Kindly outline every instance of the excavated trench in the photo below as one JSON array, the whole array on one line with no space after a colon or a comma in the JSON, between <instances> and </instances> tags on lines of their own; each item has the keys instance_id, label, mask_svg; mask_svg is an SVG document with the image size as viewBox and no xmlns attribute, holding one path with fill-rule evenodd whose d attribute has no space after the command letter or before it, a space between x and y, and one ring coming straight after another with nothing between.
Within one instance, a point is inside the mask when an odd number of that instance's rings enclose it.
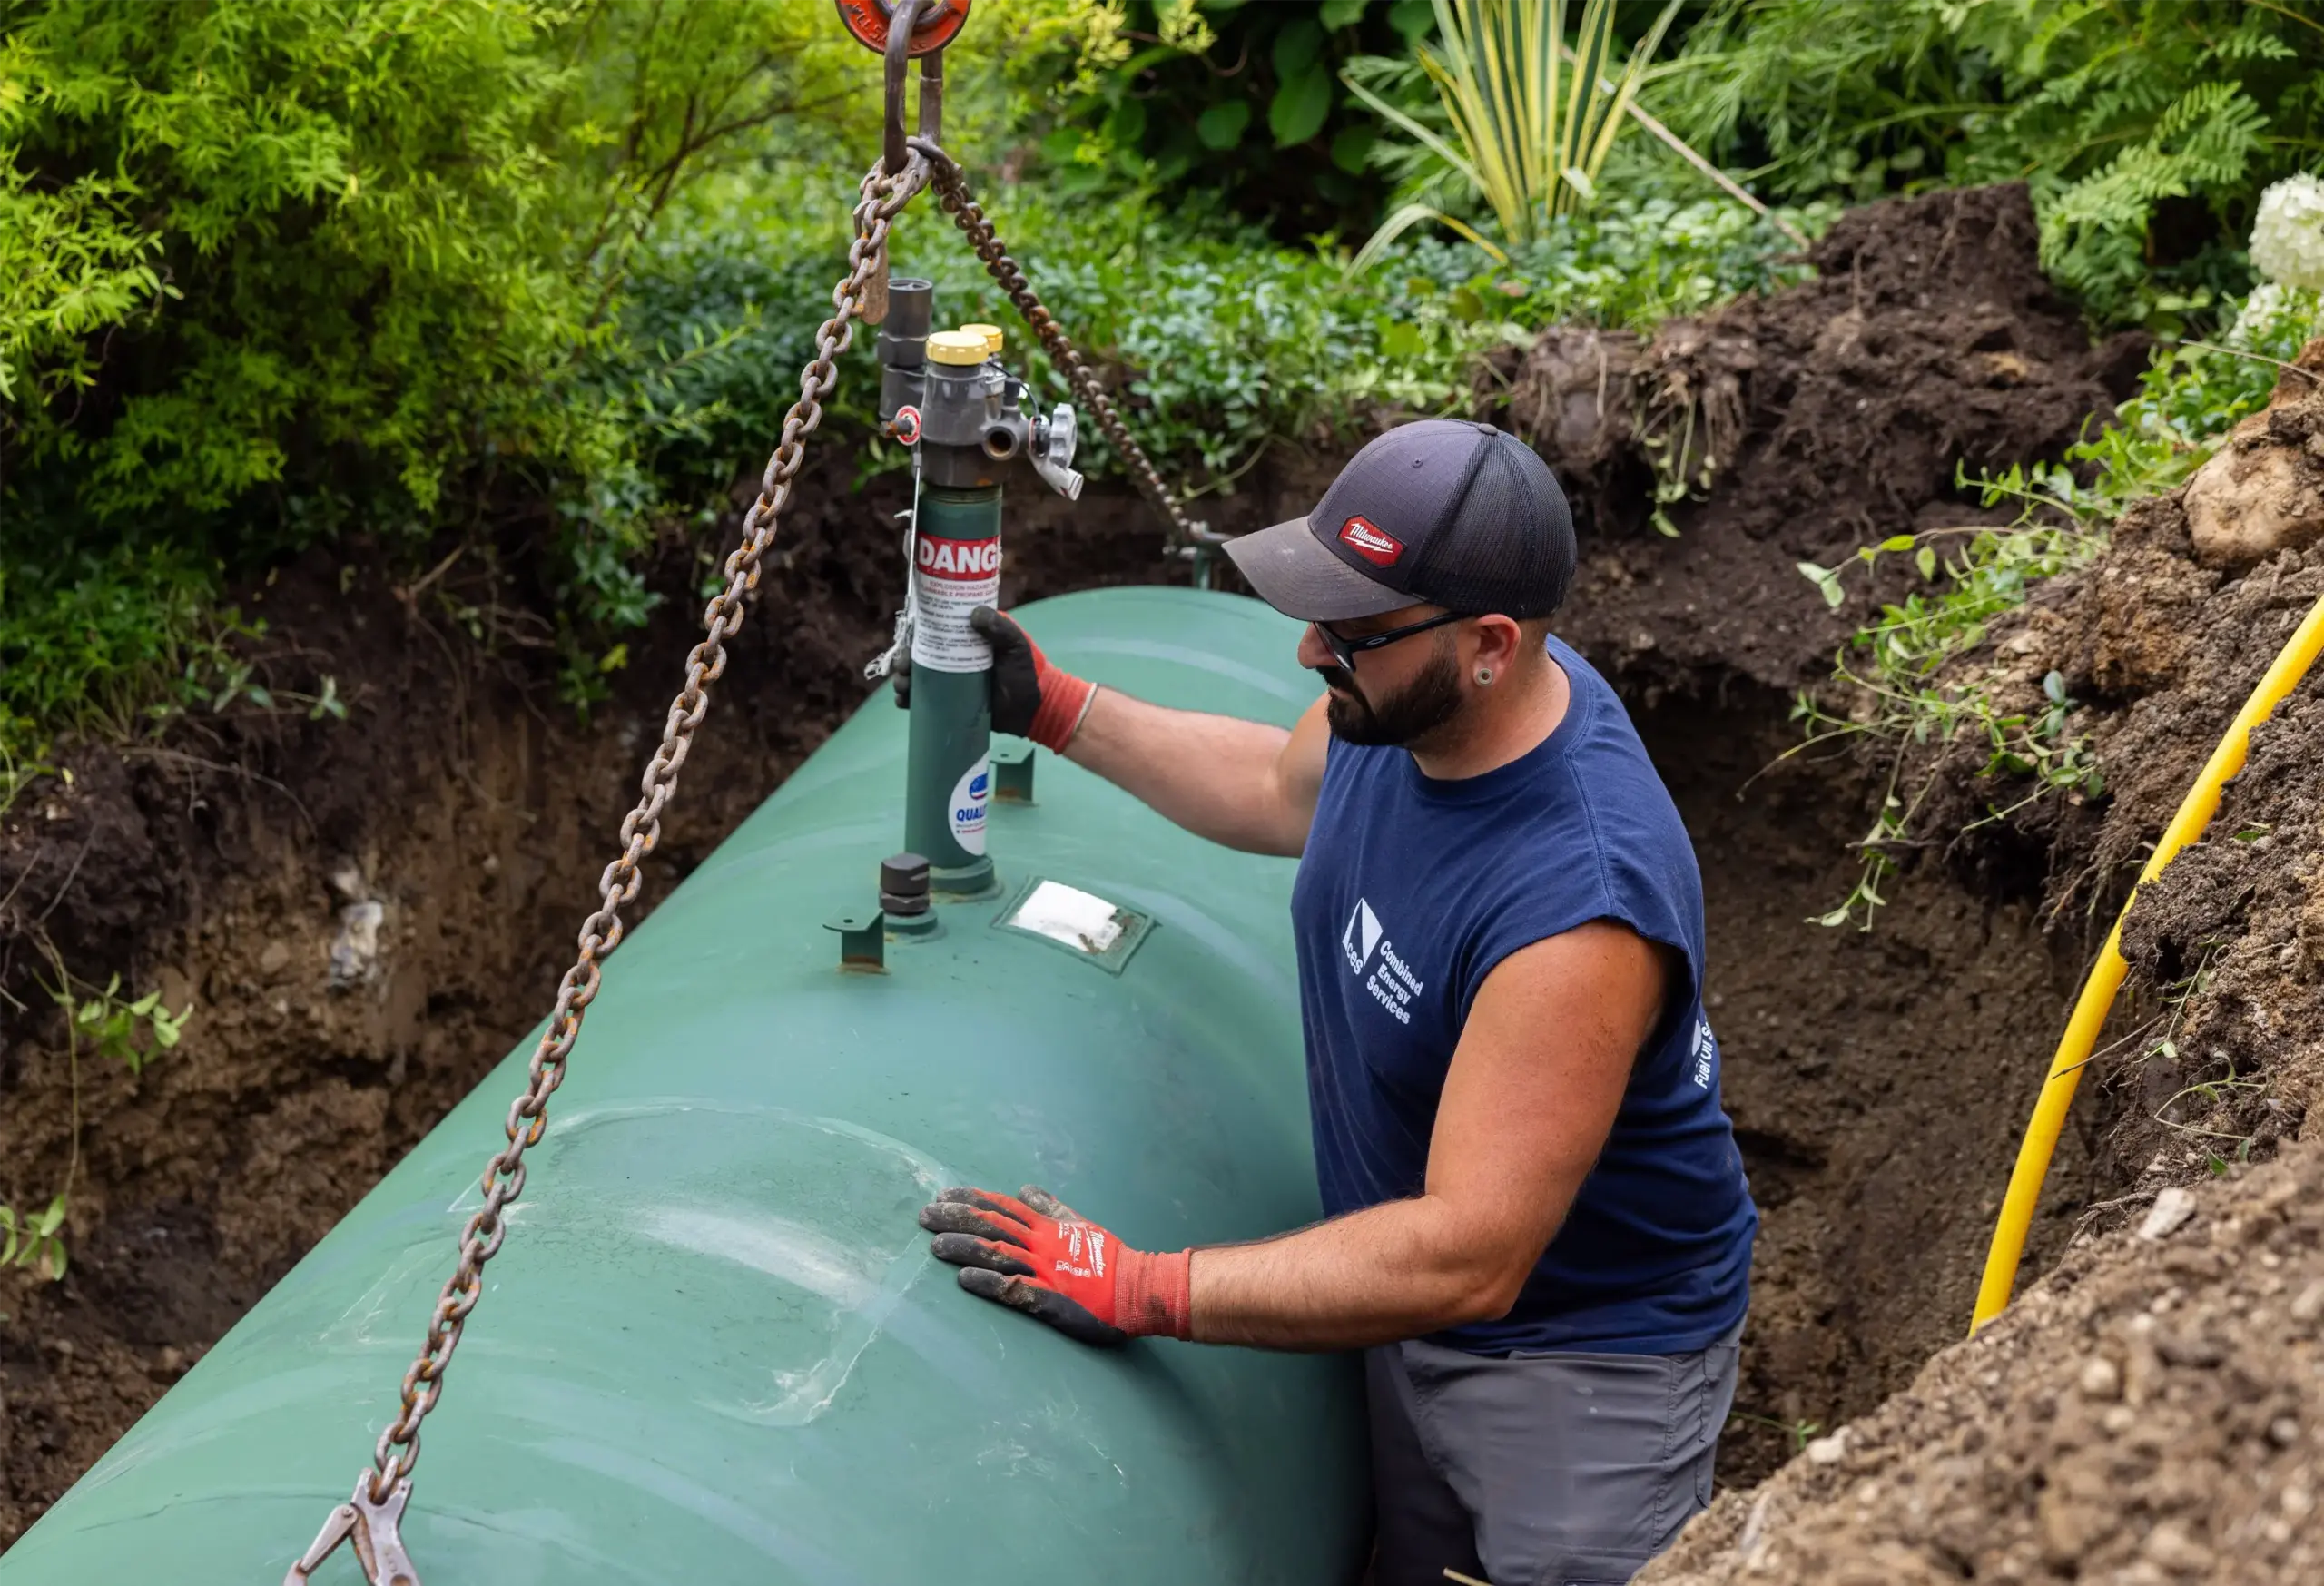
<instances>
[{"instance_id":1,"label":"excavated trench","mask_svg":"<svg viewBox=\"0 0 2324 1586\"><path fill-rule=\"evenodd\" d=\"M0 1345L7 1431L0 1436L0 1532L12 1538L254 1300L538 1017L643 748L644 711L610 713L590 730L532 713L520 691L470 682L465 716L430 763L416 744L322 744L315 766L354 789L407 748L422 763L310 829L290 799L245 781L196 792L153 771L81 776L75 785L123 793L144 826L234 797L207 842L175 853L197 898L182 930L137 946L138 980L197 1001L186 1044L133 1083L114 1073L92 1084L72 1270L61 1285L15 1277ZM2024 902L1983 901L1938 873L1906 880L1872 933L1809 923L1848 890L1866 792L1846 768L1775 758L1795 740L1782 694L1729 675L1690 694L1632 692L1632 710L1695 837L1704 873L1712 955L1709 1004L1726 1052L1726 1091L1764 1217L1743 1382L1720 1474L1728 1484L1758 1480L1809 1432L1866 1413L1964 1327L1991 1213L2073 971L2075 952L2044 940ZM738 660L655 881L663 893L831 724L770 726L789 689L752 667L764 654ZM64 1097L54 1029L30 1020L8 1049L10 1173L54 1158ZM328 966L350 861L388 915L379 980L333 992ZM2083 1153L2070 1148L2034 1253L2044 1265L2063 1241ZM106 824L94 812L44 821L78 846Z\"/></svg>"},{"instance_id":2,"label":"excavated trench","mask_svg":"<svg viewBox=\"0 0 2324 1586\"><path fill-rule=\"evenodd\" d=\"M1789 1457L1807 1436L1866 1414L1965 1331L1998 1198L2080 963L2075 946L2045 937L2027 902L1984 900L1938 872L1904 877L1871 931L1811 923L1846 895L1858 872L1850 842L1867 824L1866 790L1829 764L1772 761L1799 740L1784 696L1736 683L1725 692L1632 711L1693 836L1703 874L1711 956L1706 999L1724 1051L1723 1089L1762 1217L1736 1420L1721 1446L1720 1483L1748 1485ZM2063 1151L2030 1257L2036 1269L2049 1266L2071 1233L2090 1152L2079 1135Z\"/></svg>"},{"instance_id":3,"label":"excavated trench","mask_svg":"<svg viewBox=\"0 0 2324 1586\"><path fill-rule=\"evenodd\" d=\"M473 560L419 597L357 546L345 565L313 557L251 596L278 646L264 664L281 688L331 672L355 708L349 725L271 716L222 719L156 748L75 750L73 785L46 784L0 821L0 1194L20 1203L63 1181L71 1155L71 1078L61 1022L38 990L47 946L84 977L112 972L197 1006L184 1045L136 1077L83 1059L71 1271L61 1283L0 1278L0 1546L15 1537L540 1016L690 641L688 600L672 601L609 701L586 724L546 699L538 673L452 637L447 611L522 607L526 593ZM1726 1091L1765 1217L1741 1391L1720 1473L1729 1486L1762 1477L1808 1432L1866 1413L1962 1330L2006 1167L2086 944L2043 935L2031 882L1976 891L1933 865L1903 879L1871 933L1810 924L1848 891L1872 793L1850 762L1775 761L1797 741L1787 692L1838 633L1806 581L1767 571L1893 520L1950 508L1948 462L1906 489L1875 472L1859 505L1808 533L1787 508L1777 533L1724 524L1783 425L1745 405L1758 446L1668 543L1621 528L1612 498L1583 498L1587 559L1569 631L1620 686L1698 842L1710 919L1709 1011L1726 1050ZM687 773L638 911L651 907L855 705L891 601L893 480L851 486L845 458L828 458L804 488ZM2022 432L1979 438L1993 458L2047 455L2105 392L2084 364L2037 379L2057 314L2028 285L2033 235L2021 195L1935 212L1906 205L1823 261L1860 316L1844 346L1809 329L1827 379L1883 334L1868 240L1892 234L1924 251L1977 235L2017 273L1968 288L2017 329L2007 366L1961 342L1962 379L2016 381ZM1072 516L1042 502L1013 523L1009 600L1156 576L1158 533L1137 504L1096 491ZM1343 451L1278 458L1216 516L1236 530L1305 509ZM350 901L380 905L377 968L334 990L330 953ZM2071 1138L2032 1252L2045 1266L2064 1244L2090 1153ZM695 547L673 542L661 580L675 590L694 580ZM1796 406L1810 379L1758 383ZM1929 458L1957 454L1960 438L1920 437Z\"/></svg>"}]
</instances>

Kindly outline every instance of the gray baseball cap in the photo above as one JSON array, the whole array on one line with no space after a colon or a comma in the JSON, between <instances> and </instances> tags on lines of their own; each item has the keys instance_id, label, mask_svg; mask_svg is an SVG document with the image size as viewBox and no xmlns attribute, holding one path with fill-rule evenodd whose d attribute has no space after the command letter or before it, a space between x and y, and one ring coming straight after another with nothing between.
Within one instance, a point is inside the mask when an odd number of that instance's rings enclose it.
<instances>
[{"instance_id":1,"label":"gray baseball cap","mask_svg":"<svg viewBox=\"0 0 2324 1586\"><path fill-rule=\"evenodd\" d=\"M1369 442L1341 471L1311 514L1231 540L1226 553L1256 592L1277 610L1304 621L1337 621L1380 614L1425 601L1472 616L1496 613L1521 619L1547 615L1561 606L1573 579L1576 543L1569 504L1548 466L1521 439L1485 423L1429 419L1401 426Z\"/></svg>"}]
</instances>

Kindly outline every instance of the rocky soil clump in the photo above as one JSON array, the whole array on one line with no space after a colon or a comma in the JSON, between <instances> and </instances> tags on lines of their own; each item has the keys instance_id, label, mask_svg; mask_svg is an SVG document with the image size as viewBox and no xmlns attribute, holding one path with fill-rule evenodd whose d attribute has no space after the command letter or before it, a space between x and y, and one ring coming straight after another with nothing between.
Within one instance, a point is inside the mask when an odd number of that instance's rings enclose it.
<instances>
[{"instance_id":1,"label":"rocky soil clump","mask_svg":"<svg viewBox=\"0 0 2324 1586\"><path fill-rule=\"evenodd\" d=\"M2324 1530L2314 1518L2324 1492L2324 1151L2311 1147L2154 1206L2142 1226L2079 1249L1977 1338L1938 1355L1907 1392L1825 1437L1758 1489L1724 1493L1640 1579L1641 1586L1722 1586L1747 1581L1817 1582L1820 1586L1937 1586L1968 1581L2010 1586L2073 1582L2114 1586L2307 1586L2324 1576Z\"/></svg>"},{"instance_id":2,"label":"rocky soil clump","mask_svg":"<svg viewBox=\"0 0 2324 1586\"><path fill-rule=\"evenodd\" d=\"M2028 801L2024 780L1984 775L1990 752L1980 740L1909 752L1903 781L1933 789L1917 823L1927 833L1956 833L1940 850L1948 866L1998 893L2038 897L2057 924L2111 920L2162 832L2254 688L2324 593L2324 554L2302 517L2324 450L2324 340L2284 373L2272 398L2184 488L2131 507L2091 566L2051 581L1952 671L1954 684L1984 692L1999 715L2039 712L2050 673L2077 705L2062 730L2085 739L2106 780L2102 800L2055 793ZM2324 668L2318 669L2250 736L2247 766L2228 785L2203 837L2139 892L2122 931L2132 976L2095 1068L2107 1128L2102 1171L2124 1198L2111 1215L2130 1217L2157 1190L2261 1156L2299 1133L2324 1083Z\"/></svg>"}]
</instances>

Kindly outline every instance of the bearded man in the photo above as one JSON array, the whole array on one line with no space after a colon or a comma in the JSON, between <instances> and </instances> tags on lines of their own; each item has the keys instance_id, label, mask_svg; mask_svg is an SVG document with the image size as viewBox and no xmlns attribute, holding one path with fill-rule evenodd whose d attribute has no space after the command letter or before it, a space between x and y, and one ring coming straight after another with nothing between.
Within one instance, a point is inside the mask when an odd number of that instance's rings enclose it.
<instances>
[{"instance_id":1,"label":"bearded man","mask_svg":"<svg viewBox=\"0 0 2324 1586\"><path fill-rule=\"evenodd\" d=\"M1300 858L1293 901L1316 1164L1326 1221L1265 1241L1156 1254L1136 1251L1040 1191L949 1190L921 1217L964 1287L1097 1345L1143 1335L1282 1350L1364 1350L1377 1518L1373 1578L1381 1586L1440 1586L1447 1570L1510 1585L1626 1581L1709 1499L1716 1444L1733 1397L1756 1215L1719 1091L1719 1048L1703 1011L1704 927L1699 873L1687 833L1617 694L1550 626L1576 565L1571 510L1549 468L1520 440L1488 425L1430 419L1388 431L1352 459L1309 516L1232 542L1227 553L1261 598L1306 625L1298 655L1326 687L1293 729L1151 705L1054 668L1009 617L982 609L974 620L994 646L993 724L1063 753L1192 832L1236 849Z\"/></svg>"}]
</instances>

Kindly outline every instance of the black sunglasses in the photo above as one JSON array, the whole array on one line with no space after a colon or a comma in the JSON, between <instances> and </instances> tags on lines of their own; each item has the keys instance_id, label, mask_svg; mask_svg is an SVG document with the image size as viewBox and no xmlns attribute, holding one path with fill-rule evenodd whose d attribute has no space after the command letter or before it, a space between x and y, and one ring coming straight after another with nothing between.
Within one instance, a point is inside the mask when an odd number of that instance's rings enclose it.
<instances>
[{"instance_id":1,"label":"black sunglasses","mask_svg":"<svg viewBox=\"0 0 2324 1586\"><path fill-rule=\"evenodd\" d=\"M1380 648L1425 631L1462 620L1466 614L1456 612L1445 612L1413 624L1352 639L1341 635L1321 620L1312 624L1334 659L1344 670L1354 673L1355 654Z\"/></svg>"}]
</instances>

